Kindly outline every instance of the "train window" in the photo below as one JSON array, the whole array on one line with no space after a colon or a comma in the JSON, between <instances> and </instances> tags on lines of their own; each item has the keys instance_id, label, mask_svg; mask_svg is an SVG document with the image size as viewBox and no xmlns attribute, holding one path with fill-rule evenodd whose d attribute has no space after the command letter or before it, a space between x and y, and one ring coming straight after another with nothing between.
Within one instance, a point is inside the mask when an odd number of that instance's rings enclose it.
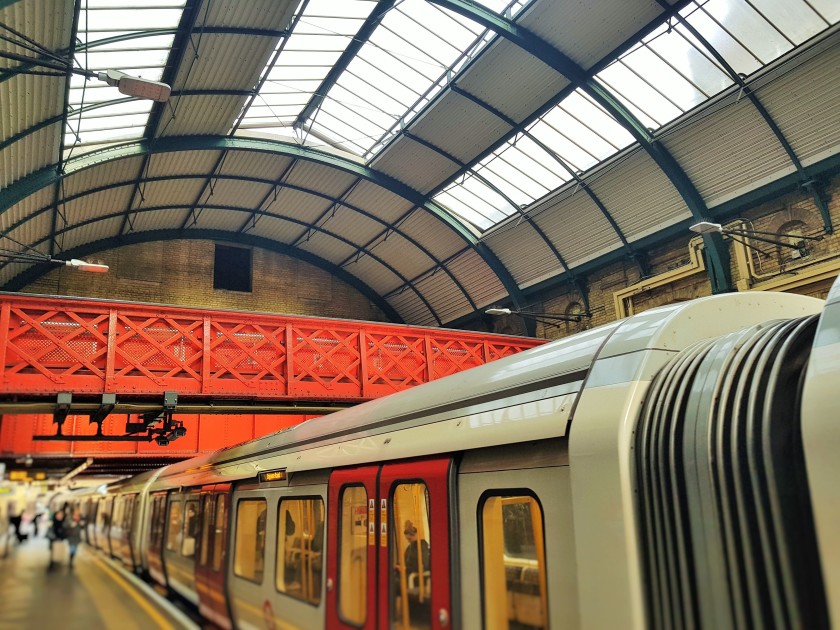
<instances>
[{"instance_id":1,"label":"train window","mask_svg":"<svg viewBox=\"0 0 840 630\"><path fill-rule=\"evenodd\" d=\"M179 539L181 533L182 519L182 505L179 500L175 499L169 503L169 514L167 535L166 544L166 549L170 551L177 551Z\"/></svg>"},{"instance_id":2,"label":"train window","mask_svg":"<svg viewBox=\"0 0 840 630\"><path fill-rule=\"evenodd\" d=\"M234 564L234 572L236 576L258 583L262 583L264 567L264 555L266 528L266 501L262 499L239 500L237 507L236 532Z\"/></svg>"},{"instance_id":3,"label":"train window","mask_svg":"<svg viewBox=\"0 0 840 630\"><path fill-rule=\"evenodd\" d=\"M165 522L164 518L166 498L165 495L159 495L155 497L153 516L152 514L152 544L155 549L159 549L163 541L164 528Z\"/></svg>"},{"instance_id":4,"label":"train window","mask_svg":"<svg viewBox=\"0 0 840 630\"><path fill-rule=\"evenodd\" d=\"M195 541L198 530L198 500L191 500L186 502L185 515L183 526L183 532L180 552L183 557L193 557L195 554Z\"/></svg>"},{"instance_id":5,"label":"train window","mask_svg":"<svg viewBox=\"0 0 840 630\"><path fill-rule=\"evenodd\" d=\"M367 492L363 486L347 486L342 489L340 505L340 533L338 554L339 558L339 576L338 593L340 618L347 623L359 626L365 625L367 608L368 515Z\"/></svg>"},{"instance_id":6,"label":"train window","mask_svg":"<svg viewBox=\"0 0 840 630\"><path fill-rule=\"evenodd\" d=\"M216 500L213 552L213 558L212 562L214 571L219 571L222 566L225 540L224 540L226 517L226 496L220 495Z\"/></svg>"},{"instance_id":7,"label":"train window","mask_svg":"<svg viewBox=\"0 0 840 630\"><path fill-rule=\"evenodd\" d=\"M482 548L481 553L485 628L507 627L548 628L545 556L542 510L538 502L533 496L489 496L485 498L481 511Z\"/></svg>"},{"instance_id":8,"label":"train window","mask_svg":"<svg viewBox=\"0 0 840 630\"><path fill-rule=\"evenodd\" d=\"M320 604L321 598L322 570L323 566L322 557L324 530L324 507L323 500L319 498L281 500L279 507L276 571L276 590L315 605Z\"/></svg>"},{"instance_id":9,"label":"train window","mask_svg":"<svg viewBox=\"0 0 840 630\"><path fill-rule=\"evenodd\" d=\"M431 566L429 516L429 494L424 483L403 483L395 487L392 497L391 522L391 591L392 595L391 628L420 629L431 628Z\"/></svg>"},{"instance_id":10,"label":"train window","mask_svg":"<svg viewBox=\"0 0 840 630\"><path fill-rule=\"evenodd\" d=\"M199 564L202 566L207 566L210 548L210 537L211 527L213 523L213 510L214 504L212 495L204 494L201 500L201 538Z\"/></svg>"}]
</instances>

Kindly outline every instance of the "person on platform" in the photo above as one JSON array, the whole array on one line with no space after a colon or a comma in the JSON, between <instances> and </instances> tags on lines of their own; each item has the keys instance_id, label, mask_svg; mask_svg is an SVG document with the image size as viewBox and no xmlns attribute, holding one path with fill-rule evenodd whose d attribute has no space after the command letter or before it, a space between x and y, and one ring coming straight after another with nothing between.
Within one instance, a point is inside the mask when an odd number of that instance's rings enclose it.
<instances>
[{"instance_id":1,"label":"person on platform","mask_svg":"<svg viewBox=\"0 0 840 630\"><path fill-rule=\"evenodd\" d=\"M14 534L19 544L25 541L28 536L21 531L23 512L17 508L16 504L12 503L10 504L9 521L14 530Z\"/></svg>"},{"instance_id":2,"label":"person on platform","mask_svg":"<svg viewBox=\"0 0 840 630\"><path fill-rule=\"evenodd\" d=\"M69 567L72 569L74 565L74 560L81 540L83 528L83 524L80 512L77 507L72 510L72 516L66 522L64 527L69 548Z\"/></svg>"},{"instance_id":3,"label":"person on platform","mask_svg":"<svg viewBox=\"0 0 840 630\"><path fill-rule=\"evenodd\" d=\"M48 569L52 569L55 564L53 553L56 542L61 542L67 540L66 522L67 506L66 505L54 513L47 535L49 542L49 548L50 556Z\"/></svg>"}]
</instances>

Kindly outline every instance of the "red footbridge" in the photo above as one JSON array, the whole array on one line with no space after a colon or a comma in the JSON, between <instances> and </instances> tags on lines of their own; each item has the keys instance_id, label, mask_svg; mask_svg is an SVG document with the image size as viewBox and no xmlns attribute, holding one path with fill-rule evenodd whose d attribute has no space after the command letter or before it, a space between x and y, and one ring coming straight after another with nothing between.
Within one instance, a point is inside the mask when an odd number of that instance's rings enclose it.
<instances>
[{"instance_id":1,"label":"red footbridge","mask_svg":"<svg viewBox=\"0 0 840 630\"><path fill-rule=\"evenodd\" d=\"M24 295L0 295L0 455L49 454L74 457L90 455L179 455L194 454L245 441L344 406L380 397L501 358L540 344L544 340L440 329L333 319ZM123 433L132 414L149 413L167 404L177 397L172 413L184 423L187 435L169 446L107 439ZM56 435L58 420L68 441L36 441L34 435ZM93 442L95 434L106 438Z\"/></svg>"}]
</instances>

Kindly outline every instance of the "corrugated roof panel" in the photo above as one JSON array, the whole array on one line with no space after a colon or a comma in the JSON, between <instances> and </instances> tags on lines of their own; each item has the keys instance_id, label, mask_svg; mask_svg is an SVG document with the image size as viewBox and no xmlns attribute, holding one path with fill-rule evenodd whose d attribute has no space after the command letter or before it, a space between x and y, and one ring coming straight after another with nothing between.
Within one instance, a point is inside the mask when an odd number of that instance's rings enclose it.
<instances>
[{"instance_id":1,"label":"corrugated roof panel","mask_svg":"<svg viewBox=\"0 0 840 630\"><path fill-rule=\"evenodd\" d=\"M428 192L457 172L459 168L457 164L426 147L408 138L401 136L382 153L378 156L371 166L424 193Z\"/></svg>"},{"instance_id":2,"label":"corrugated roof panel","mask_svg":"<svg viewBox=\"0 0 840 630\"><path fill-rule=\"evenodd\" d=\"M196 223L188 226L188 229L209 229L236 232L246 219L247 214L242 212L231 210L221 210L209 208L200 209Z\"/></svg>"},{"instance_id":3,"label":"corrugated roof panel","mask_svg":"<svg viewBox=\"0 0 840 630\"><path fill-rule=\"evenodd\" d=\"M424 209L418 209L399 224L400 230L413 238L421 244L440 260L444 260L467 246L466 242L440 220Z\"/></svg>"},{"instance_id":4,"label":"corrugated roof panel","mask_svg":"<svg viewBox=\"0 0 840 630\"><path fill-rule=\"evenodd\" d=\"M162 230L174 230L180 228L187 214L187 210L179 209L175 210L171 209L163 209L165 210L147 211L142 211L131 214L131 222L133 225L133 231L128 224L125 229L126 232L138 232Z\"/></svg>"},{"instance_id":5,"label":"corrugated roof panel","mask_svg":"<svg viewBox=\"0 0 840 630\"><path fill-rule=\"evenodd\" d=\"M793 171L793 166L775 135L749 100L742 97L738 102L733 95L727 101L727 105L713 114L679 126L663 138L663 142L688 175L710 208L780 176L780 170Z\"/></svg>"},{"instance_id":6,"label":"corrugated roof panel","mask_svg":"<svg viewBox=\"0 0 840 630\"><path fill-rule=\"evenodd\" d=\"M143 161L142 156L103 162L93 167L80 171L65 178L63 185L65 195L69 197L90 189L104 186L115 183L132 182L139 176Z\"/></svg>"},{"instance_id":7,"label":"corrugated roof panel","mask_svg":"<svg viewBox=\"0 0 840 630\"><path fill-rule=\"evenodd\" d=\"M647 153L638 150L624 157L620 166L603 172L589 182L591 189L609 210L628 241L650 234L691 216L690 212L682 198L663 172Z\"/></svg>"},{"instance_id":8,"label":"corrugated roof panel","mask_svg":"<svg viewBox=\"0 0 840 630\"><path fill-rule=\"evenodd\" d=\"M565 191L555 199L531 213L535 222L555 245L568 264L572 268L621 246L620 240L617 234L590 196L576 186ZM521 283L524 287L562 272L563 271L556 259L546 268L542 268ZM606 206L609 212L611 206Z\"/></svg>"},{"instance_id":9,"label":"corrugated roof panel","mask_svg":"<svg viewBox=\"0 0 840 630\"><path fill-rule=\"evenodd\" d=\"M47 253L49 249L49 237L52 231L53 210L41 213L13 229L8 232L9 237L19 242L24 243L43 253ZM4 245L15 251L24 250L8 240L4 240Z\"/></svg>"},{"instance_id":10,"label":"corrugated roof panel","mask_svg":"<svg viewBox=\"0 0 840 630\"><path fill-rule=\"evenodd\" d=\"M4 188L32 173L56 163L58 159L58 133L55 125L38 131L1 150L0 151L0 188ZM49 147L49 152L45 149Z\"/></svg>"},{"instance_id":11,"label":"corrugated roof panel","mask_svg":"<svg viewBox=\"0 0 840 630\"><path fill-rule=\"evenodd\" d=\"M790 143L800 160L806 165L836 154L840 148L840 71L840 31L836 31L826 44L829 49L800 66L785 73L757 92L759 97Z\"/></svg>"},{"instance_id":12,"label":"corrugated roof panel","mask_svg":"<svg viewBox=\"0 0 840 630\"><path fill-rule=\"evenodd\" d=\"M555 275L563 271L562 266L547 244L528 223L523 221L518 225L514 223L500 228L488 236L485 241L505 266L519 285L526 285L532 282L535 278Z\"/></svg>"},{"instance_id":13,"label":"corrugated roof panel","mask_svg":"<svg viewBox=\"0 0 840 630\"><path fill-rule=\"evenodd\" d=\"M425 296L443 323L454 320L459 317L474 312L461 290L449 275L445 274L441 269L415 283L415 287Z\"/></svg>"},{"instance_id":14,"label":"corrugated roof panel","mask_svg":"<svg viewBox=\"0 0 840 630\"><path fill-rule=\"evenodd\" d=\"M418 276L435 265L435 261L423 251L415 246L398 234L392 233L385 239L379 239L370 249L379 257L387 261L399 272L408 279Z\"/></svg>"},{"instance_id":15,"label":"corrugated roof panel","mask_svg":"<svg viewBox=\"0 0 840 630\"><path fill-rule=\"evenodd\" d=\"M192 151L187 150L172 152L151 154L146 175L150 177L197 174L207 175L214 168L221 155L221 151Z\"/></svg>"},{"instance_id":16,"label":"corrugated roof panel","mask_svg":"<svg viewBox=\"0 0 840 630\"><path fill-rule=\"evenodd\" d=\"M52 207L54 191L53 187L46 187L27 197L0 214L0 232L6 233L15 225L24 220L46 209L48 210ZM5 243L1 246L13 249L9 243ZM30 241L22 241L28 244Z\"/></svg>"},{"instance_id":17,"label":"corrugated roof panel","mask_svg":"<svg viewBox=\"0 0 840 630\"><path fill-rule=\"evenodd\" d=\"M364 282L380 295L384 295L403 284L403 280L375 258L371 256L363 256L349 260L343 267L346 271L354 275Z\"/></svg>"},{"instance_id":18,"label":"corrugated roof panel","mask_svg":"<svg viewBox=\"0 0 840 630\"><path fill-rule=\"evenodd\" d=\"M180 89L227 90L247 90L253 88L270 55L273 51L277 40L274 38L254 35L206 33L194 36L193 41L197 46L197 56L192 54L192 48L185 56L172 85L174 92ZM183 112L190 117L191 112Z\"/></svg>"},{"instance_id":19,"label":"corrugated roof panel","mask_svg":"<svg viewBox=\"0 0 840 630\"><path fill-rule=\"evenodd\" d=\"M297 243L297 247L314 254L332 263L337 264L357 251L354 247L325 233L312 230L308 232L304 238Z\"/></svg>"},{"instance_id":20,"label":"corrugated roof panel","mask_svg":"<svg viewBox=\"0 0 840 630\"><path fill-rule=\"evenodd\" d=\"M228 151L219 172L224 175L253 177L276 181L287 169L293 158L252 151Z\"/></svg>"},{"instance_id":21,"label":"corrugated roof panel","mask_svg":"<svg viewBox=\"0 0 840 630\"><path fill-rule=\"evenodd\" d=\"M256 226L248 230L246 234L270 239L287 244L293 242L306 230L298 224L275 217L263 216L257 220Z\"/></svg>"},{"instance_id":22,"label":"corrugated roof panel","mask_svg":"<svg viewBox=\"0 0 840 630\"><path fill-rule=\"evenodd\" d=\"M116 217L114 218L96 222L79 228L72 228L58 238L64 252L80 246L85 245L117 235L122 225L122 217Z\"/></svg>"},{"instance_id":23,"label":"corrugated roof panel","mask_svg":"<svg viewBox=\"0 0 840 630\"><path fill-rule=\"evenodd\" d=\"M464 163L471 161L491 144L510 131L511 127L498 117L461 95L453 92L446 92L432 109L413 121L410 129L411 133L429 142Z\"/></svg>"},{"instance_id":24,"label":"corrugated roof panel","mask_svg":"<svg viewBox=\"0 0 840 630\"><path fill-rule=\"evenodd\" d=\"M50 50L56 51L66 49L69 45L74 11L72 3L65 0L40 0L36 2L17 2L5 3L0 11L0 22L14 26L21 33ZM5 44L0 45L0 50L13 50ZM12 66L17 62L9 62ZM43 17L49 15L49 20Z\"/></svg>"},{"instance_id":25,"label":"corrugated roof panel","mask_svg":"<svg viewBox=\"0 0 840 630\"><path fill-rule=\"evenodd\" d=\"M532 9L526 9L517 23L534 32L563 52L585 70L591 67L663 12L662 7L654 0L623 0L619 2L592 2L585 0L575 0L571 2L537 2Z\"/></svg>"},{"instance_id":26,"label":"corrugated roof panel","mask_svg":"<svg viewBox=\"0 0 840 630\"><path fill-rule=\"evenodd\" d=\"M285 179L287 183L322 193L332 197L336 197L344 193L357 179L355 175L326 166L300 159L297 164L293 167Z\"/></svg>"},{"instance_id":27,"label":"corrugated roof panel","mask_svg":"<svg viewBox=\"0 0 840 630\"><path fill-rule=\"evenodd\" d=\"M276 199L273 197L264 205L264 209L275 214L291 217L309 223L316 221L333 203L329 200L322 197L305 192L286 188L279 188Z\"/></svg>"},{"instance_id":28,"label":"corrugated roof panel","mask_svg":"<svg viewBox=\"0 0 840 630\"><path fill-rule=\"evenodd\" d=\"M205 194L203 198L207 203L215 205L226 205L256 209L272 190L271 185L239 180L221 180L214 180L212 187L212 197Z\"/></svg>"},{"instance_id":29,"label":"corrugated roof panel","mask_svg":"<svg viewBox=\"0 0 840 630\"><path fill-rule=\"evenodd\" d=\"M347 196L346 201L351 204L367 210L385 221L392 223L396 221L401 217L412 207L411 203L402 197L382 187L367 181L361 181L356 185L351 193Z\"/></svg>"},{"instance_id":30,"label":"corrugated roof panel","mask_svg":"<svg viewBox=\"0 0 840 630\"><path fill-rule=\"evenodd\" d=\"M101 192L78 198L63 204L63 210L69 224L76 224L97 217L114 213L123 212L127 209L134 191L133 186L122 186L107 189Z\"/></svg>"},{"instance_id":31,"label":"corrugated roof panel","mask_svg":"<svg viewBox=\"0 0 840 630\"><path fill-rule=\"evenodd\" d=\"M246 3L234 2L223 2L205 3L210 6L206 16L208 26L244 27L253 26L261 28L281 29L287 27L291 18L292 14L298 3L294 0L250 0ZM200 17L202 21L208 9L204 9Z\"/></svg>"},{"instance_id":32,"label":"corrugated roof panel","mask_svg":"<svg viewBox=\"0 0 840 630\"><path fill-rule=\"evenodd\" d=\"M519 47L505 40L500 39L485 51L457 82L458 87L467 91L494 107L516 122L521 122L569 84L567 79Z\"/></svg>"},{"instance_id":33,"label":"corrugated roof panel","mask_svg":"<svg viewBox=\"0 0 840 630\"><path fill-rule=\"evenodd\" d=\"M62 114L65 81L64 77L38 76L19 74L8 79L2 84L3 88L0 92L0 110L7 113L0 117L0 139L5 140L53 117ZM21 51L13 50L17 55Z\"/></svg>"},{"instance_id":34,"label":"corrugated roof panel","mask_svg":"<svg viewBox=\"0 0 840 630\"><path fill-rule=\"evenodd\" d=\"M509 294L495 273L475 250L467 250L461 255L449 262L447 266L452 273L467 291L477 308L481 308L506 297Z\"/></svg>"},{"instance_id":35,"label":"corrugated roof panel","mask_svg":"<svg viewBox=\"0 0 840 630\"><path fill-rule=\"evenodd\" d=\"M390 296L387 300L398 313L406 324L417 326L438 326L438 322L427 307L411 289L407 288L403 291Z\"/></svg>"},{"instance_id":36,"label":"corrugated roof panel","mask_svg":"<svg viewBox=\"0 0 840 630\"><path fill-rule=\"evenodd\" d=\"M331 212L318 223L318 225L359 245L364 245L388 228L381 223L359 213L344 206L338 206L335 214Z\"/></svg>"},{"instance_id":37,"label":"corrugated roof panel","mask_svg":"<svg viewBox=\"0 0 840 630\"><path fill-rule=\"evenodd\" d=\"M202 194L204 187L204 181L200 179L187 179L153 181L147 182L143 189L143 199L142 203L135 198L135 206L146 207L188 206L195 203L197 198L201 194L201 203L207 199L207 194Z\"/></svg>"},{"instance_id":38,"label":"corrugated roof panel","mask_svg":"<svg viewBox=\"0 0 840 630\"><path fill-rule=\"evenodd\" d=\"M245 101L245 97L225 95L187 95L172 97L173 107L177 107L177 115L169 116L164 112L157 132L157 136L225 135L230 129L236 117L240 112Z\"/></svg>"}]
</instances>

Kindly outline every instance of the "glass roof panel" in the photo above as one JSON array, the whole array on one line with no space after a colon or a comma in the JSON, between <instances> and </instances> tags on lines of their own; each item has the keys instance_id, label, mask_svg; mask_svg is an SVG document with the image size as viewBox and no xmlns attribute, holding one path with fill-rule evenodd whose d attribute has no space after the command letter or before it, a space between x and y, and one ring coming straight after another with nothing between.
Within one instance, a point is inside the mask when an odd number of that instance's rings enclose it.
<instances>
[{"instance_id":1,"label":"glass roof panel","mask_svg":"<svg viewBox=\"0 0 840 630\"><path fill-rule=\"evenodd\" d=\"M151 80L161 79L173 40L175 35L157 34L157 29L173 29L178 26L185 2L176 0L154 0L140 4L133 0L86 0L82 5L79 18L78 49L75 55L76 66L95 72L113 69ZM87 145L142 138L153 102L128 99L116 89L95 80L87 80L79 75L73 75L70 82L69 110L64 139L65 146L72 149L81 144ZM92 108L86 106L113 101L114 105Z\"/></svg>"},{"instance_id":2,"label":"glass roof panel","mask_svg":"<svg viewBox=\"0 0 840 630\"><path fill-rule=\"evenodd\" d=\"M334 125L321 122L322 113L335 112L331 102L336 100L360 114L360 102L368 116L377 111L376 120L379 125L391 121L384 129L373 131L368 129L366 137L358 136L353 142L363 148L366 158L383 145L384 139L418 111L445 83L447 72L454 66L465 59L465 52L479 45L485 33L481 28L467 19L422 0L404 0L389 11L328 94L320 112L315 112L309 122L314 133L329 139ZM501 2L485 2L493 10L505 9ZM346 133L343 138L335 137L336 141L347 140Z\"/></svg>"},{"instance_id":3,"label":"glass roof panel","mask_svg":"<svg viewBox=\"0 0 840 630\"><path fill-rule=\"evenodd\" d=\"M461 217L483 231L514 213L518 210L511 206L503 197L472 174L469 174L433 197L436 201L441 203Z\"/></svg>"}]
</instances>

